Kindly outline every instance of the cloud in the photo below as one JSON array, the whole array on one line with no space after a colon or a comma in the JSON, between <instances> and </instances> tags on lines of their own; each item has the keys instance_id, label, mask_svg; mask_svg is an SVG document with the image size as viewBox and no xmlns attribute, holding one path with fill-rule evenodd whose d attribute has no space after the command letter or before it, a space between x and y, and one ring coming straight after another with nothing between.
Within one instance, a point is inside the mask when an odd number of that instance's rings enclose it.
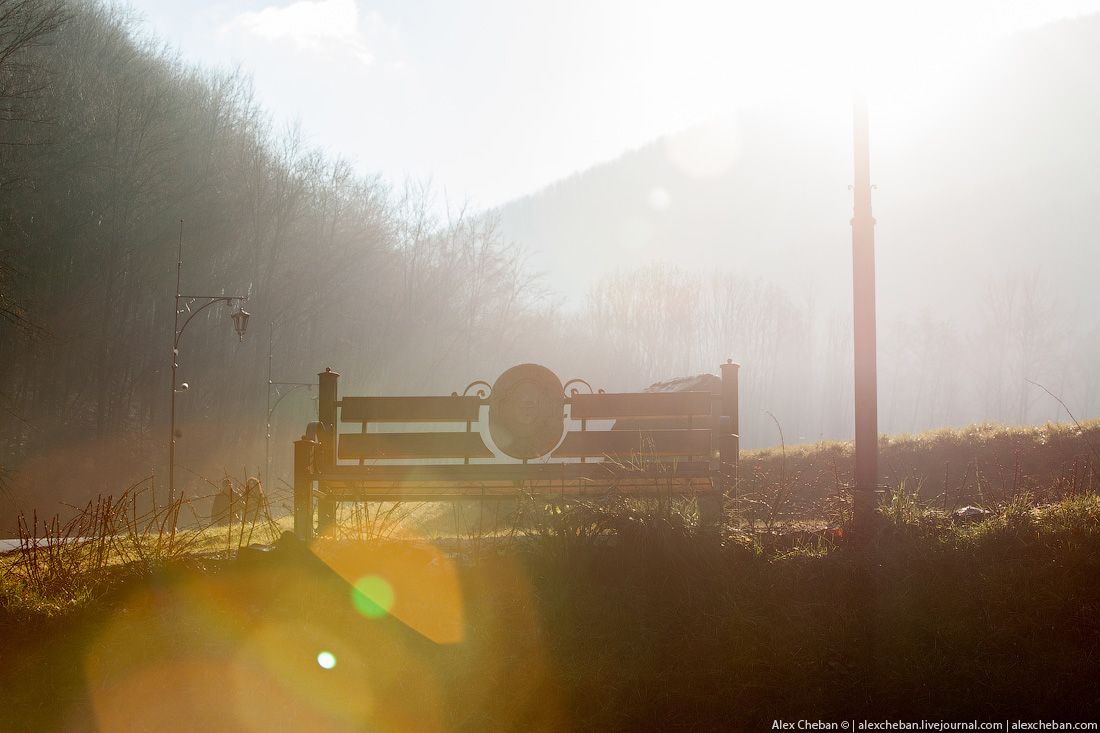
<instances>
[{"instance_id":1,"label":"cloud","mask_svg":"<svg viewBox=\"0 0 1100 733\"><path fill-rule=\"evenodd\" d=\"M289 42L302 51L348 57L365 66L371 65L375 60L377 45L374 41L381 41L395 33L375 11L361 14L355 0L299 0L286 6L272 5L258 11L240 13L222 28L223 32L244 32L273 43Z\"/></svg>"}]
</instances>

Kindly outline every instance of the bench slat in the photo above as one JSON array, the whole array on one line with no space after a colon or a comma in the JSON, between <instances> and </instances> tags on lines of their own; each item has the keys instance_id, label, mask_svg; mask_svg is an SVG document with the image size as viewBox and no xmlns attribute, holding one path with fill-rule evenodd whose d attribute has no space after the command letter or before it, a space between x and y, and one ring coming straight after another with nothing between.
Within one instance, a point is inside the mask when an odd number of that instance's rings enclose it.
<instances>
[{"instance_id":1,"label":"bench slat","mask_svg":"<svg viewBox=\"0 0 1100 733\"><path fill-rule=\"evenodd\" d=\"M700 479L687 479L673 487L666 482L656 482L651 479L645 482L638 481L618 483L614 485L581 483L533 485L527 484L520 490L513 485L493 486L448 484L436 487L420 484L403 488L383 485L375 486L334 486L325 495L337 501L429 502L461 499L480 500L518 500L528 496L546 502L565 501L578 497L600 498L618 495L641 496L666 496L671 493L688 496L703 496L716 494L718 490L713 482Z\"/></svg>"},{"instance_id":2,"label":"bench slat","mask_svg":"<svg viewBox=\"0 0 1100 733\"><path fill-rule=\"evenodd\" d=\"M551 454L555 457L564 458L605 456L615 458L659 456L706 456L710 451L711 430L702 429L690 430L649 430L573 431L567 434L561 445Z\"/></svg>"},{"instance_id":3,"label":"bench slat","mask_svg":"<svg viewBox=\"0 0 1100 733\"><path fill-rule=\"evenodd\" d=\"M577 394L570 398L571 408L570 415L572 419L609 419L639 417L671 417L693 415L710 415L714 395L708 392L678 392L674 393L627 393Z\"/></svg>"},{"instance_id":4,"label":"bench slat","mask_svg":"<svg viewBox=\"0 0 1100 733\"><path fill-rule=\"evenodd\" d=\"M503 481L516 483L578 481L605 484L609 481L616 483L633 480L693 479L710 478L711 466L707 461L677 461L661 464L647 463L644 469L638 470L607 462L581 463L559 463L440 465L411 465L339 466L316 475L319 480L349 482L371 481L416 484L440 482L457 482L472 485Z\"/></svg>"},{"instance_id":5,"label":"bench slat","mask_svg":"<svg viewBox=\"0 0 1100 733\"><path fill-rule=\"evenodd\" d=\"M339 460L375 459L482 458L489 458L493 456L478 432L437 432L433 433L363 433L341 434L338 446Z\"/></svg>"},{"instance_id":6,"label":"bench slat","mask_svg":"<svg viewBox=\"0 0 1100 733\"><path fill-rule=\"evenodd\" d=\"M480 399L475 396L429 396L425 397L344 397L341 402L340 419L344 422L458 422L477 421L480 407Z\"/></svg>"}]
</instances>

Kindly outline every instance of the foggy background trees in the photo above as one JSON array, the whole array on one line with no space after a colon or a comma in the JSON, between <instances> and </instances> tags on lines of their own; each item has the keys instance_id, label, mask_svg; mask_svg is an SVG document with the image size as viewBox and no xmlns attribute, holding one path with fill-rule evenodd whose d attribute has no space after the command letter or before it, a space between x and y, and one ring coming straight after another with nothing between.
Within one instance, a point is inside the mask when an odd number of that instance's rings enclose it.
<instances>
[{"instance_id":1,"label":"foggy background trees","mask_svg":"<svg viewBox=\"0 0 1100 733\"><path fill-rule=\"evenodd\" d=\"M140 477L166 471L175 249L184 219L183 292L214 295L249 292L250 333L239 343L220 305L195 318L182 340L179 377L192 386L178 401L177 486L189 493L206 493L202 478L262 472L269 342L277 381L310 381L327 365L343 373L344 393L448 393L529 360L609 390L639 389L655 381L709 371L729 357L741 361L743 447L776 444L772 412L791 442L851 437L851 328L844 296L849 286L847 159L817 142L821 132L763 116L744 118L736 166L722 175L689 176L672 164L694 159L689 140L663 141L492 213L466 211L414 182L396 189L306 145L299 130L276 128L253 98L247 76L189 67L153 39L138 37L126 12L108 4L0 0L0 462L4 491L0 514L119 490ZM1067 417L1029 378L1063 397L1080 418L1100 415L1100 321L1092 292L1073 286L1096 258L1090 251L1071 275L1056 252L1050 271L1016 266L1019 259L986 257L980 270L944 255L960 242L920 242L934 267L915 271L892 252L914 245L897 226L880 226L880 428L887 433L985 421L1033 422ZM273 419L273 485L288 474L291 443L315 412L303 390L285 399ZM1042 246L1072 248L1098 231L1088 217ZM975 204L953 189L927 206L954 216ZM894 192L876 215L908 223ZM985 216L998 209L999 194L963 181L987 203ZM923 281L934 307L907 307Z\"/></svg>"},{"instance_id":2,"label":"foggy background trees","mask_svg":"<svg viewBox=\"0 0 1100 733\"><path fill-rule=\"evenodd\" d=\"M68 5L69 19L42 44L21 48L13 75L32 68L45 82L2 122L0 156L6 178L0 199L0 240L5 262L4 303L20 303L19 319L41 325L40 333L8 323L0 332L0 455L9 491L19 498L78 500L162 468L165 460L175 258L180 219L184 219L183 293L216 295L252 292L247 308L256 315L243 344L231 331L226 309L215 306L196 318L181 340L180 378L192 387L178 399L179 464L205 474L256 472L262 463L269 322L274 322L275 380L307 381L326 365L348 372L347 387L360 390L451 389L462 376L508 345L510 322L522 316L529 300L517 252L502 243L489 216L437 216L429 192L413 187L397 192L304 145L294 130L275 130L252 98L246 77L190 68L148 39L136 38L126 12L107 4ZM295 394L276 414L278 461L309 418L309 399ZM194 490L196 476L180 478L180 486Z\"/></svg>"}]
</instances>

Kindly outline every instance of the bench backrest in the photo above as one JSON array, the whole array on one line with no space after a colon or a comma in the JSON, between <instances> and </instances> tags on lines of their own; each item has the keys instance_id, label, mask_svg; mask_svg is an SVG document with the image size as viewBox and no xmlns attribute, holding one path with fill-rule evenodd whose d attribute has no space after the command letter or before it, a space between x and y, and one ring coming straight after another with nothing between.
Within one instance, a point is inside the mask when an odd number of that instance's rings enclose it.
<instances>
[{"instance_id":1,"label":"bench backrest","mask_svg":"<svg viewBox=\"0 0 1100 733\"><path fill-rule=\"evenodd\" d=\"M543 367L523 364L507 371L490 389L467 393L482 381L467 387L466 393L447 396L338 396L338 373L328 370L320 374L319 407L322 464L330 468L362 465L443 462L537 461L541 463L578 460L675 459L716 460L723 449L736 451L737 364L723 365L719 391L607 393L568 389L571 384L588 384L574 379L563 388L557 377Z\"/></svg>"},{"instance_id":2,"label":"bench backrest","mask_svg":"<svg viewBox=\"0 0 1100 733\"><path fill-rule=\"evenodd\" d=\"M342 424L357 423L360 427L359 432L339 433L337 440L337 460L426 459L489 458L493 456L480 435L473 427L478 421L480 402L477 397L450 396L445 397L345 397L339 406L339 419ZM369 426L393 423L417 423L429 425L443 423L465 423L466 431L369 432Z\"/></svg>"}]
</instances>

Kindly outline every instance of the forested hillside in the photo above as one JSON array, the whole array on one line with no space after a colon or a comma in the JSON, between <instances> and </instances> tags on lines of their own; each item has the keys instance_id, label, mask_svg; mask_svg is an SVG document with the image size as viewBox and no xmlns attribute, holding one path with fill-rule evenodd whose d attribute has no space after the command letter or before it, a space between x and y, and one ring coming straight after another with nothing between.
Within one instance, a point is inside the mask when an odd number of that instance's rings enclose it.
<instances>
[{"instance_id":1,"label":"forested hillside","mask_svg":"<svg viewBox=\"0 0 1100 733\"><path fill-rule=\"evenodd\" d=\"M502 244L490 219L454 213L444 222L434 215L430 192L414 185L396 191L304 146L294 131L275 129L251 95L247 75L191 68L149 39L137 38L126 12L99 2L56 5L42 1L1 4L59 26L0 59L3 84L22 93L8 96L0 130L0 251L3 255L5 320L0 323L0 457L8 499L45 505L111 490L166 466L175 262L181 218L184 244L182 293L204 295L251 293L246 308L254 315L244 342L239 342L221 305L207 309L188 326L181 345L179 376L191 389L178 398L178 483L194 491L203 485L188 469L205 474L256 472L263 457L269 322L274 322L274 380L309 381L326 365L344 371L349 389L462 389L465 376L502 357L531 304L515 252ZM275 419L276 467L288 466L289 443L312 417L305 392L287 398ZM0 40L14 41L19 17L0 15Z\"/></svg>"}]
</instances>

